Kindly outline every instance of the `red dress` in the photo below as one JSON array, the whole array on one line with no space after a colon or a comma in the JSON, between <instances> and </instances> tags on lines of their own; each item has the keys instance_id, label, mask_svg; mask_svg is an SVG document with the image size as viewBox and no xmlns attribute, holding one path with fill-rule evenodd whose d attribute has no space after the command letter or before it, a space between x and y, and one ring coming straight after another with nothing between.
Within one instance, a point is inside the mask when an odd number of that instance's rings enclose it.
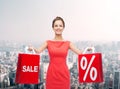
<instances>
[{"instance_id":1,"label":"red dress","mask_svg":"<svg viewBox=\"0 0 120 89\"><path fill-rule=\"evenodd\" d=\"M50 62L47 73L46 80L46 89L70 89L70 74L66 63L66 59L69 47L70 42L68 41L49 41L51 40L47 41L48 46L48 50L50 58Z\"/></svg>"}]
</instances>

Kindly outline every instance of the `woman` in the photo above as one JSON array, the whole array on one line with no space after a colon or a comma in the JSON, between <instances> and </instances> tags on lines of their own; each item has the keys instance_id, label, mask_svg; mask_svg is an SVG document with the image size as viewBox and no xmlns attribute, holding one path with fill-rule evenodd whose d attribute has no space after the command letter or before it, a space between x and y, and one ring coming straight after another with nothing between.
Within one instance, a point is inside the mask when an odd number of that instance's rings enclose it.
<instances>
[{"instance_id":1,"label":"woman","mask_svg":"<svg viewBox=\"0 0 120 89\"><path fill-rule=\"evenodd\" d=\"M70 49L77 54L81 54L83 52L81 51L74 46L72 42L68 41L65 40L62 35L63 31L65 27L65 23L63 19L61 17L57 17L53 20L52 25L52 27L55 34L54 38L51 40L47 40L41 47L37 49L33 47L29 47L29 49L31 52L33 48L36 53L41 53L43 50L47 48L49 53L50 58L50 62L47 73L46 80L46 89L70 89L70 74L68 68L66 64L66 59L69 48Z\"/></svg>"}]
</instances>

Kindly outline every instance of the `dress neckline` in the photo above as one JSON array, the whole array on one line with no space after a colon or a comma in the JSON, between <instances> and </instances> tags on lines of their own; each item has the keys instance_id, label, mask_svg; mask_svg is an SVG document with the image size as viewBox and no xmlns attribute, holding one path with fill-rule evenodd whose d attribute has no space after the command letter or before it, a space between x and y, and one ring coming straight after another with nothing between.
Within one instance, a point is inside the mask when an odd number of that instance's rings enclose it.
<instances>
[{"instance_id":1,"label":"dress neckline","mask_svg":"<svg viewBox=\"0 0 120 89\"><path fill-rule=\"evenodd\" d=\"M47 41L56 42L67 42L67 40L49 40Z\"/></svg>"}]
</instances>

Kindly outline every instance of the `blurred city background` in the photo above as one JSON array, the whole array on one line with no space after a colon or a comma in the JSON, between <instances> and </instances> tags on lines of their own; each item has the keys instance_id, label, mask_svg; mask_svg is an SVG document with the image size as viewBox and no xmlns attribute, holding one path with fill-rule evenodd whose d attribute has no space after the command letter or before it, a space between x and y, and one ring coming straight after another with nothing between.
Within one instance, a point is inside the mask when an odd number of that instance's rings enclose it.
<instances>
[{"instance_id":1,"label":"blurred city background","mask_svg":"<svg viewBox=\"0 0 120 89\"><path fill-rule=\"evenodd\" d=\"M78 78L78 56L71 51L69 51L67 59L68 68L69 68L71 76L71 89L120 89L120 41L106 41L108 42L102 41L76 41L74 42L73 42L77 47L83 50L87 47L91 45L95 47L95 52L99 52L102 53L102 61L104 78L104 82L100 83L79 83ZM24 53L24 49L28 43L26 42L20 42L4 41L0 41L0 89L45 89L45 85L46 73L49 62L49 57L47 49L41 53L40 66L40 73L39 80L40 78L40 83L36 85L30 84L29 85L25 84L16 84L15 82L16 66L17 68L18 54L20 53ZM35 47L39 47L40 44L36 43L32 43Z\"/></svg>"}]
</instances>

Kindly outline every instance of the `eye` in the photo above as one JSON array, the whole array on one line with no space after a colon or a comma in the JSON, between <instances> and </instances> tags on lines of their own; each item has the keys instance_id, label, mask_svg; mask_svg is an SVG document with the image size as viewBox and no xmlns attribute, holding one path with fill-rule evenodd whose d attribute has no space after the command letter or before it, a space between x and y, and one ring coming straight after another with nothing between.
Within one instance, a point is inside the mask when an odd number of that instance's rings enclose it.
<instances>
[{"instance_id":1,"label":"eye","mask_svg":"<svg viewBox=\"0 0 120 89\"><path fill-rule=\"evenodd\" d=\"M54 27L58 27L58 25L54 25Z\"/></svg>"},{"instance_id":2,"label":"eye","mask_svg":"<svg viewBox=\"0 0 120 89\"><path fill-rule=\"evenodd\" d=\"M63 27L63 25L60 25L60 27Z\"/></svg>"}]
</instances>

